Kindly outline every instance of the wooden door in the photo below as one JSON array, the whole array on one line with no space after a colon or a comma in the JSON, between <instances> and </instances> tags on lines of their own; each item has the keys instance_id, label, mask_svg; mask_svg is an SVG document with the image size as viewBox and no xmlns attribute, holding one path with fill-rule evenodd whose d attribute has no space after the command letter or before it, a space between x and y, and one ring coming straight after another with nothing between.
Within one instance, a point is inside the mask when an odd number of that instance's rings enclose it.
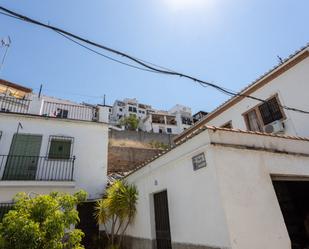
<instances>
[{"instance_id":1,"label":"wooden door","mask_svg":"<svg viewBox=\"0 0 309 249\"><path fill-rule=\"evenodd\" d=\"M168 202L167 191L165 191L158 193L154 194L154 201L155 221L156 237L157 249L172 249L171 241L170 226L169 217Z\"/></svg>"},{"instance_id":2,"label":"wooden door","mask_svg":"<svg viewBox=\"0 0 309 249\"><path fill-rule=\"evenodd\" d=\"M18 134L14 134L11 145L9 154L7 158L6 165L3 177L3 180L34 180L36 175L37 168L42 140L42 136L38 135Z\"/></svg>"}]
</instances>

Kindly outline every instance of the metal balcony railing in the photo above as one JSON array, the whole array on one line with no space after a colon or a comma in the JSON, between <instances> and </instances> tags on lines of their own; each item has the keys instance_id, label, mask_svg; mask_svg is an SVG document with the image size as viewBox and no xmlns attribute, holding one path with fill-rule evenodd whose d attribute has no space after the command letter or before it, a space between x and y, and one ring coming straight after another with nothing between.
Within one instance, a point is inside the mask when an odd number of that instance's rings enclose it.
<instances>
[{"instance_id":1,"label":"metal balcony railing","mask_svg":"<svg viewBox=\"0 0 309 249\"><path fill-rule=\"evenodd\" d=\"M4 215L10 211L13 207L14 204L12 203L0 203L0 221L3 219Z\"/></svg>"},{"instance_id":2,"label":"metal balcony railing","mask_svg":"<svg viewBox=\"0 0 309 249\"><path fill-rule=\"evenodd\" d=\"M90 121L97 121L97 110L95 107L89 106L78 105L68 104L64 104L52 102L44 101L42 113L43 116L53 117L67 119L83 120Z\"/></svg>"},{"instance_id":3,"label":"metal balcony railing","mask_svg":"<svg viewBox=\"0 0 309 249\"><path fill-rule=\"evenodd\" d=\"M28 111L30 103L31 100L27 99L21 99L13 97L5 96L0 96L0 112L6 112L21 113L25 114L29 112Z\"/></svg>"},{"instance_id":4,"label":"metal balcony railing","mask_svg":"<svg viewBox=\"0 0 309 249\"><path fill-rule=\"evenodd\" d=\"M47 157L37 156L30 156L8 155L0 155L0 176L2 176L1 181L5 180L10 181L10 180L33 181L73 181L74 167L75 157L67 159L52 159Z\"/></svg>"}]
</instances>

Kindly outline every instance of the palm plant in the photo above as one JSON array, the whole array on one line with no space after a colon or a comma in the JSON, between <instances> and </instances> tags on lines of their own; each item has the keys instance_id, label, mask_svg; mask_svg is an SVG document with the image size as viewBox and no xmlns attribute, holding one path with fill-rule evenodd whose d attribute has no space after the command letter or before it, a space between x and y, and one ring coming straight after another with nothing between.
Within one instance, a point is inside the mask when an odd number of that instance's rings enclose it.
<instances>
[{"instance_id":1,"label":"palm plant","mask_svg":"<svg viewBox=\"0 0 309 249\"><path fill-rule=\"evenodd\" d=\"M125 232L130 223L132 223L136 213L136 207L138 196L138 192L136 186L122 181L116 181L111 187L107 189L106 193L103 199L97 201L95 209L95 216L98 223L104 225L106 235L108 239L110 248L120 248L122 243Z\"/></svg>"}]
</instances>

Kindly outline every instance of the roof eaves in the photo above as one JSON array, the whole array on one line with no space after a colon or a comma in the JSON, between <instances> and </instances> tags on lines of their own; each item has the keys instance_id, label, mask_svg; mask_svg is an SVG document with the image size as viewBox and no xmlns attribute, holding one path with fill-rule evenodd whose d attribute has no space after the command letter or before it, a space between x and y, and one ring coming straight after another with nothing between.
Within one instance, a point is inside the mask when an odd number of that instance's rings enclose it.
<instances>
[{"instance_id":1,"label":"roof eaves","mask_svg":"<svg viewBox=\"0 0 309 249\"><path fill-rule=\"evenodd\" d=\"M0 84L13 88L17 89L21 91L23 91L27 93L31 93L32 91L32 89L27 87L25 87L21 85L11 82L8 81L3 79L0 79Z\"/></svg>"},{"instance_id":2,"label":"roof eaves","mask_svg":"<svg viewBox=\"0 0 309 249\"><path fill-rule=\"evenodd\" d=\"M293 53L283 60L283 62L275 66L259 77L247 86L240 91L240 93L245 94L243 93L249 90L254 86L258 84L262 80L286 65L291 59L295 59L297 55L298 56L304 53L309 53L309 43L306 43L308 44L302 47L298 50ZM200 120L192 126L178 135L174 140L175 141L176 141L191 130L202 125L206 122L210 121L212 118L212 116L228 104L234 100L238 99L239 98L244 98L240 96L235 96L230 98L214 109L214 110L210 112Z\"/></svg>"}]
</instances>

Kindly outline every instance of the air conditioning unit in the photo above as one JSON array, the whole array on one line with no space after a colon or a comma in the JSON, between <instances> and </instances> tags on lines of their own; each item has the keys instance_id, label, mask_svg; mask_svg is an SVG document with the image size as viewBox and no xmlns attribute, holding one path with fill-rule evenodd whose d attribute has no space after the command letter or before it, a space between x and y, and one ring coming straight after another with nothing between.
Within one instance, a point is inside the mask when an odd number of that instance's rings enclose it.
<instances>
[{"instance_id":1,"label":"air conditioning unit","mask_svg":"<svg viewBox=\"0 0 309 249\"><path fill-rule=\"evenodd\" d=\"M275 121L267 125L266 125L264 129L266 133L277 133L284 132L285 129L284 124L282 121L278 120L276 121Z\"/></svg>"}]
</instances>

